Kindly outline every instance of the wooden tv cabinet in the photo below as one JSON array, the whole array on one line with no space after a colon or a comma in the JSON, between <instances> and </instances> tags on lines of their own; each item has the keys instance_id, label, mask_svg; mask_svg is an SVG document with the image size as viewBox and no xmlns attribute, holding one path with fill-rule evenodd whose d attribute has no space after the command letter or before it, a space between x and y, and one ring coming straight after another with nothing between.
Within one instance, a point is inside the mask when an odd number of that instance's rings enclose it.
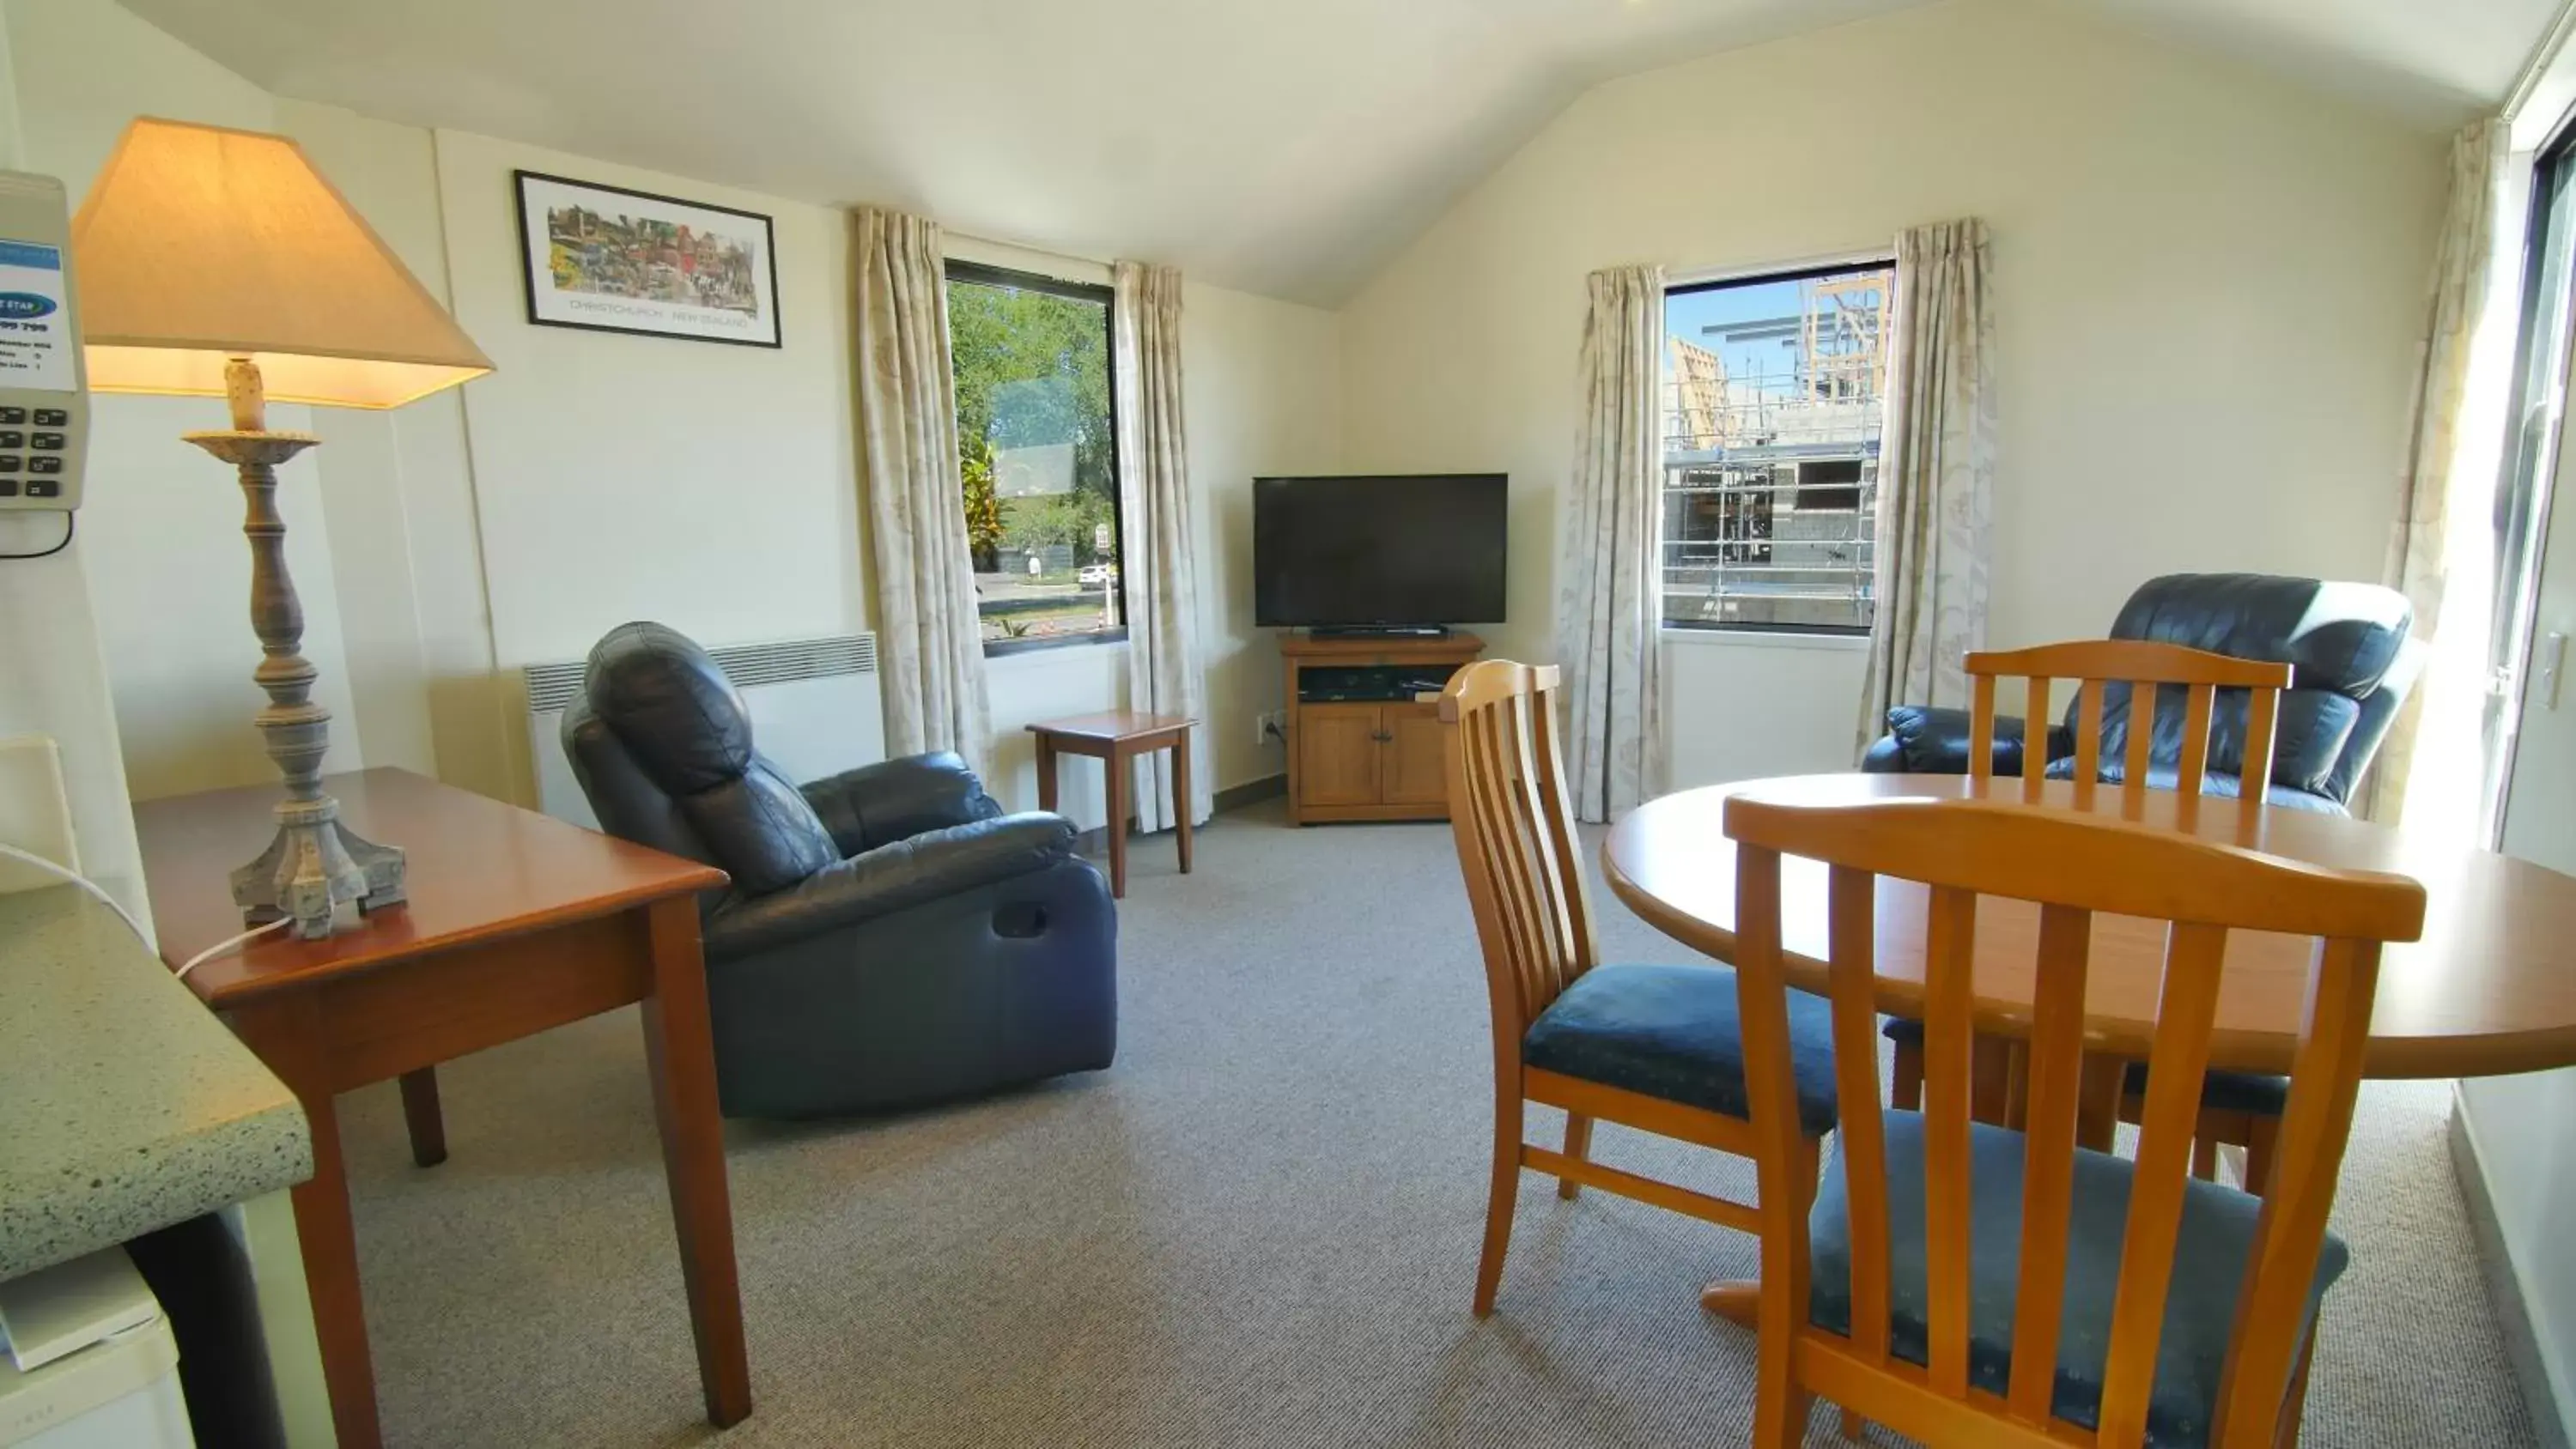
<instances>
[{"instance_id":1,"label":"wooden tv cabinet","mask_svg":"<svg viewBox=\"0 0 2576 1449\"><path fill-rule=\"evenodd\" d=\"M1413 691L1395 687L1409 675L1432 688L1484 652L1477 636L1459 631L1440 637L1322 637L1291 631L1279 640L1284 663L1289 822L1293 825L1333 822L1447 820L1444 741L1436 707L1415 700Z\"/></svg>"}]
</instances>

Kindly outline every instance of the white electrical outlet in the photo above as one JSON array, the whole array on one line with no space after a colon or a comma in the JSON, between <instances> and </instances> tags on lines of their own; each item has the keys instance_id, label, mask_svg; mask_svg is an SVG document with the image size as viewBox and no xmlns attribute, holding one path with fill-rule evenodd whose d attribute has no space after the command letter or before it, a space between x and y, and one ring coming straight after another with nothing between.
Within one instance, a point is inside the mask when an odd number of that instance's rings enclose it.
<instances>
[{"instance_id":1,"label":"white electrical outlet","mask_svg":"<svg viewBox=\"0 0 2576 1449\"><path fill-rule=\"evenodd\" d=\"M1274 741L1285 742L1285 710L1275 710L1256 714L1256 744L1266 745Z\"/></svg>"},{"instance_id":2,"label":"white electrical outlet","mask_svg":"<svg viewBox=\"0 0 2576 1449\"><path fill-rule=\"evenodd\" d=\"M0 840L76 872L81 870L57 747L51 737L31 734L0 738ZM0 855L0 894L61 884L60 879Z\"/></svg>"}]
</instances>

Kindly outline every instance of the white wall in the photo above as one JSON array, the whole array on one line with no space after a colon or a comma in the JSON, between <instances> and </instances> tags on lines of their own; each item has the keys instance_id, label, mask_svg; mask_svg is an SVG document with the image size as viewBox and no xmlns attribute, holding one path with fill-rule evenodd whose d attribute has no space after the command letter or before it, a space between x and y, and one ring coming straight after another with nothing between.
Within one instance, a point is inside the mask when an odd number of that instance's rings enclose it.
<instances>
[{"instance_id":1,"label":"white wall","mask_svg":"<svg viewBox=\"0 0 2576 1449\"><path fill-rule=\"evenodd\" d=\"M2000 646L2099 632L2137 582L2165 570L2241 568L2375 579L2394 507L2411 363L2438 204L2441 141L2340 100L2026 0L1956 0L1607 83L1581 98L1362 292L1344 315L1347 462L1359 469L1507 468L1515 478L1509 623L1491 632L1498 652L1550 656L1556 485L1569 468L1585 273L1612 263L1657 262L1676 272L1770 264L1887 245L1902 226L1975 213L1995 235L2001 423L1990 640ZM1848 764L1854 693L1825 707L1788 689L1840 683L1833 665L1698 645L1674 651L1676 697L1726 703L1722 718L1675 716L1677 757L1763 771L1802 759Z\"/></svg>"},{"instance_id":2,"label":"white wall","mask_svg":"<svg viewBox=\"0 0 2576 1449\"><path fill-rule=\"evenodd\" d=\"M150 922L107 668L89 595L89 546L76 537L53 556L0 561L0 717L0 736L30 733L48 736L57 743L80 868L107 887L139 922ZM8 10L0 10L0 167L25 170ZM0 515L0 553L29 554L51 547L61 524L48 514ZM17 840L9 843L31 848L39 842Z\"/></svg>"},{"instance_id":3,"label":"white wall","mask_svg":"<svg viewBox=\"0 0 2576 1449\"><path fill-rule=\"evenodd\" d=\"M1706 631L1666 631L1662 648L1667 687L1664 711L1670 787L1680 789L1774 775L1831 772L1850 768L1857 711L1867 659L1866 639L1785 634L1729 637Z\"/></svg>"},{"instance_id":4,"label":"white wall","mask_svg":"<svg viewBox=\"0 0 2576 1449\"><path fill-rule=\"evenodd\" d=\"M656 617L714 645L866 629L873 613L852 407L847 224L843 212L463 133L431 131L267 94L111 4L5 0L26 55L27 150L32 164L66 175L77 195L134 113L171 115L291 133L496 362L494 375L391 414L279 407L277 425L316 429L326 444L288 470L282 500L321 695L336 715L331 769L396 763L508 798L532 798L516 666L578 656L618 621ZM175 434L214 421L201 402L100 399L87 530L103 641L139 797L269 778L255 735L238 492ZM1276 654L1249 625L1248 486L1253 473L1328 470L1340 455L1338 321L1317 310L1193 284L1185 332L1216 785L1279 773L1278 747L1253 743L1251 716L1277 703ZM512 170L544 171L746 208L774 218L784 347L770 350L532 326L526 319ZM996 660L993 672L1001 790L1017 804L1034 803L1022 723L1124 702L1124 648L1090 659ZM1106 278L1105 267L959 239L960 253ZM1098 799L1096 770L1071 768L1067 803Z\"/></svg>"},{"instance_id":5,"label":"white wall","mask_svg":"<svg viewBox=\"0 0 2576 1449\"><path fill-rule=\"evenodd\" d=\"M391 412L315 409L314 424L326 443L314 456L339 583L338 601L362 751L370 764L405 766L492 794L514 794L513 760L525 728L496 684L462 391L450 389ZM338 108L280 98L276 118L433 294L447 301L449 271L433 134L420 128L366 118Z\"/></svg>"},{"instance_id":6,"label":"white wall","mask_svg":"<svg viewBox=\"0 0 2576 1449\"><path fill-rule=\"evenodd\" d=\"M1205 661L1216 787L1221 789L1285 772L1283 745L1256 742L1253 721L1282 704L1284 673L1272 631L1254 625L1251 544L1251 480L1257 476L1335 472L1341 468L1343 441L1339 320L1317 309L1209 286L1188 285L1184 293L1183 346L1190 466L1200 532L1198 587L1202 596L1201 645Z\"/></svg>"},{"instance_id":7,"label":"white wall","mask_svg":"<svg viewBox=\"0 0 2576 1449\"><path fill-rule=\"evenodd\" d=\"M867 627L851 394L846 220L837 211L452 131L436 134L437 173L454 314L494 360L495 374L463 389L494 658L499 667L581 657L610 627L634 619L658 619L712 646L843 632ZM529 324L512 170L528 169L761 212L774 220L782 346L775 350Z\"/></svg>"},{"instance_id":8,"label":"white wall","mask_svg":"<svg viewBox=\"0 0 2576 1449\"><path fill-rule=\"evenodd\" d=\"M94 400L89 475L79 520L90 595L121 729L125 769L136 798L276 778L250 720L266 698L250 679L260 651L248 620L250 553L240 534L243 501L230 469L179 439L183 431L225 426L222 404L205 400L99 396ZM110 4L8 0L6 11L21 122L23 166L63 178L76 206L128 121L139 113L269 130L276 119L267 93ZM310 456L280 469L279 506L288 523L287 562L307 609L303 650L321 671L315 694L340 719L326 769L354 768L361 760L336 605L337 583ZM310 429L311 409L280 405L269 412L274 428Z\"/></svg>"}]
</instances>

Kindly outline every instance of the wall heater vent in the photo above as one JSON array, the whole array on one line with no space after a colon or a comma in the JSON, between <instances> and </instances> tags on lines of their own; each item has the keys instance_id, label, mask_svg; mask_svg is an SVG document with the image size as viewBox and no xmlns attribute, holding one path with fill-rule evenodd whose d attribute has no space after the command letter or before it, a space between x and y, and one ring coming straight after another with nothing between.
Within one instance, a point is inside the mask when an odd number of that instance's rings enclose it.
<instances>
[{"instance_id":1,"label":"wall heater vent","mask_svg":"<svg viewBox=\"0 0 2576 1449\"><path fill-rule=\"evenodd\" d=\"M795 780L811 780L884 759L883 724L874 635L854 634L715 648L708 651L741 693L751 714L758 749ZM531 664L522 670L528 702L531 753L542 807L547 813L595 828L596 822L565 757L560 738L562 710L581 693L583 661Z\"/></svg>"}]
</instances>

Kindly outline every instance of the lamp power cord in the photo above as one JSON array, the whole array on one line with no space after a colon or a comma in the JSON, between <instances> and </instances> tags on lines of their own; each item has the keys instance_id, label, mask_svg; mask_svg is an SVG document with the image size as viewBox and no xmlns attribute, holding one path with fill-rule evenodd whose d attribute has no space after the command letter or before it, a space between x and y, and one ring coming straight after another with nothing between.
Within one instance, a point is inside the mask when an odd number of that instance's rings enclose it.
<instances>
[{"instance_id":1,"label":"lamp power cord","mask_svg":"<svg viewBox=\"0 0 2576 1449\"><path fill-rule=\"evenodd\" d=\"M45 857L13 845L0 842L0 854L82 889L113 912L148 950L154 949L152 939L137 919L100 884ZM219 942L194 956L173 971L173 979L183 979L197 967L291 923L291 917L281 917Z\"/></svg>"}]
</instances>

